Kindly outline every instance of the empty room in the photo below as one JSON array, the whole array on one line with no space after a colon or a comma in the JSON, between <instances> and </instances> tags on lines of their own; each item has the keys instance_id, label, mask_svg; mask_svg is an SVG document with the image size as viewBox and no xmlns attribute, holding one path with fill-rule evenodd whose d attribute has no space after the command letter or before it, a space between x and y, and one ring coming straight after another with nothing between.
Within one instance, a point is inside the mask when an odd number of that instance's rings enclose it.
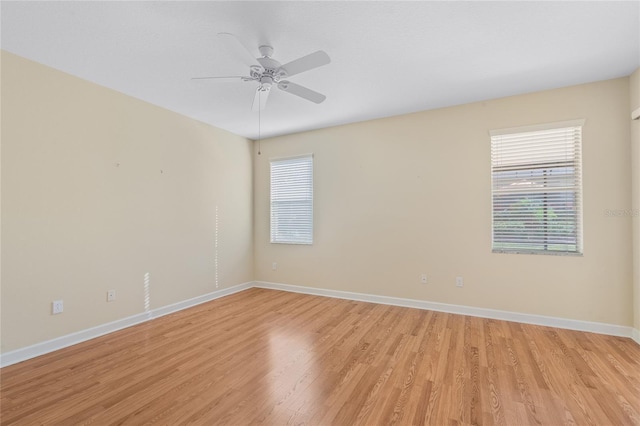
<instances>
[{"instance_id":1,"label":"empty room","mask_svg":"<svg viewBox=\"0 0 640 426\"><path fill-rule=\"evenodd\" d=\"M640 1L543 2L421 1L1 1L0 112L0 425L438 425L640 425Z\"/></svg>"}]
</instances>

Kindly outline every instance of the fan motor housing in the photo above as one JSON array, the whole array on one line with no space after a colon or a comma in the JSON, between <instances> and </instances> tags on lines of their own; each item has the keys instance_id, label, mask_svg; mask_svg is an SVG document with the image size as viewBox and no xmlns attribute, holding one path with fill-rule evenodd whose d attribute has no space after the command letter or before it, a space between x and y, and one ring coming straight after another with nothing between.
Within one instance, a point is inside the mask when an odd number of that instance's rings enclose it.
<instances>
[{"instance_id":1,"label":"fan motor housing","mask_svg":"<svg viewBox=\"0 0 640 426\"><path fill-rule=\"evenodd\" d=\"M281 64L277 61L269 57L264 57L260 58L257 58L257 60L262 66L265 70L273 70L275 71L276 69L280 68Z\"/></svg>"}]
</instances>

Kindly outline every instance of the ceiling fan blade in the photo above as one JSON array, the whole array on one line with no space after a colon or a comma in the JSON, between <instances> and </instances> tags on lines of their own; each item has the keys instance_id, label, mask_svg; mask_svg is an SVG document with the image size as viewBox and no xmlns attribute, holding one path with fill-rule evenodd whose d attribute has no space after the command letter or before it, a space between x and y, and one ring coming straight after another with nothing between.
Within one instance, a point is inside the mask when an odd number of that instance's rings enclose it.
<instances>
[{"instance_id":1,"label":"ceiling fan blade","mask_svg":"<svg viewBox=\"0 0 640 426\"><path fill-rule=\"evenodd\" d=\"M292 76L330 63L330 59L326 52L320 50L290 62L281 66L279 69L284 71L286 76Z\"/></svg>"},{"instance_id":2,"label":"ceiling fan blade","mask_svg":"<svg viewBox=\"0 0 640 426\"><path fill-rule=\"evenodd\" d=\"M278 84L278 88L284 91L295 95L308 100L317 104L323 102L326 98L326 96L300 85L287 81L282 81Z\"/></svg>"},{"instance_id":3,"label":"ceiling fan blade","mask_svg":"<svg viewBox=\"0 0 640 426\"><path fill-rule=\"evenodd\" d=\"M256 112L261 111L265 109L266 104L270 91L270 87L260 86L256 90L252 107L252 111Z\"/></svg>"},{"instance_id":4,"label":"ceiling fan blade","mask_svg":"<svg viewBox=\"0 0 640 426\"><path fill-rule=\"evenodd\" d=\"M229 52L231 54L235 56L247 65L259 65L256 59L249 49L234 35L229 33L218 33L218 36L225 46Z\"/></svg>"},{"instance_id":5,"label":"ceiling fan blade","mask_svg":"<svg viewBox=\"0 0 640 426\"><path fill-rule=\"evenodd\" d=\"M245 81L251 80L253 78L246 76L208 76L206 77L194 77L190 79L193 80L197 80L212 79L227 80L232 81L230 80L236 81L239 79Z\"/></svg>"}]
</instances>

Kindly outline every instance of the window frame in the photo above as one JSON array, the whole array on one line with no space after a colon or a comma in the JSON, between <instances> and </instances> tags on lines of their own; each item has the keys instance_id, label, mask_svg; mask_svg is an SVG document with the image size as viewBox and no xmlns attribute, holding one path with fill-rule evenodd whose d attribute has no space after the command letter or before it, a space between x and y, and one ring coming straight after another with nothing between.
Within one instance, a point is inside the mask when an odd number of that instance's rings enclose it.
<instances>
[{"instance_id":1,"label":"window frame","mask_svg":"<svg viewBox=\"0 0 640 426\"><path fill-rule=\"evenodd\" d=\"M313 153L284 157L270 158L269 162L270 180L269 178L270 187L269 192L270 196L269 200L270 210L270 244L312 245L314 240L314 178L314 157ZM308 239L302 238L297 239L293 238L285 238L278 230L274 230L274 222L278 222L278 217L274 217L274 204L278 203L276 200L274 203L274 184L273 169L274 163L283 162L289 162L295 160L303 160L310 159L310 174L308 178L310 199L301 204L308 204L308 229L303 229L304 233L308 234Z\"/></svg>"},{"instance_id":2,"label":"window frame","mask_svg":"<svg viewBox=\"0 0 640 426\"><path fill-rule=\"evenodd\" d=\"M574 120L493 130L489 132L491 149L491 248L493 253L576 256L583 256L584 248L583 215L584 217L583 198L584 183L583 176L583 154L582 156L584 119ZM507 135L512 136L535 132L579 128L579 137L572 142L574 153L571 175L575 184L570 191L564 191L573 195L572 205L575 210L575 250L552 250L548 248L538 249L519 247L510 248L496 246L496 193L495 174L501 172L505 174L505 170L498 171L494 159L496 148L494 138ZM538 164L534 161L526 162L513 163L510 171L515 172L528 170L532 174L538 172L543 174L544 184L542 188L553 188L548 183L548 174L560 169L564 166L555 167L542 163ZM540 194L547 201L550 194L554 194L553 190L547 191L541 190L528 193L523 191L524 195ZM547 237L554 234L546 229L539 234ZM503 196L515 196L517 191L502 193ZM544 221L548 223L546 205L545 201ZM545 245L554 245L545 241ZM524 241L516 244L527 244Z\"/></svg>"}]
</instances>

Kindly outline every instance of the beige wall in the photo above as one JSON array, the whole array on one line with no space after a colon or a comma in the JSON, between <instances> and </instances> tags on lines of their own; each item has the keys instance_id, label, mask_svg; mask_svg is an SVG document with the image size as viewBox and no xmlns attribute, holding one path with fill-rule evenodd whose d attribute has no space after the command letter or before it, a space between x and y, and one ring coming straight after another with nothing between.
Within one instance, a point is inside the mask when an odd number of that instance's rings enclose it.
<instances>
[{"instance_id":1,"label":"beige wall","mask_svg":"<svg viewBox=\"0 0 640 426\"><path fill-rule=\"evenodd\" d=\"M2 172L2 168L1 166L2 162L1 158L2 146L2 137L1 133L2 125L2 83L2 59L4 55L0 54L0 353L2 353L2 347L1 343L2 337L2 329L3 325L2 318L2 255L2 225L1 227L2 219L2 199L1 195L2 179L1 180Z\"/></svg>"},{"instance_id":2,"label":"beige wall","mask_svg":"<svg viewBox=\"0 0 640 426\"><path fill-rule=\"evenodd\" d=\"M629 129L629 78L613 80L372 121L275 138L262 142L262 156L254 158L255 279L265 281L416 299L630 326L633 322L632 295L631 217L607 217L604 210L629 208L631 188ZM584 180L584 257L501 254L491 254L490 151L489 130L582 118L586 119L583 136ZM269 244L269 159L314 152L314 243L311 247ZM455 288L455 276L464 277L464 288ZM419 284L419 274L428 273L428 285ZM279 268L272 272L270 263L277 262Z\"/></svg>"},{"instance_id":3,"label":"beige wall","mask_svg":"<svg viewBox=\"0 0 640 426\"><path fill-rule=\"evenodd\" d=\"M5 52L2 53L2 288L2 353L145 311L144 273L150 272L149 293L151 310L252 279L253 267L252 234L252 162L251 141ZM51 316L51 301L64 299L64 314ZM106 291L115 288L118 300L106 303ZM218 247L216 269L216 222Z\"/></svg>"},{"instance_id":4,"label":"beige wall","mask_svg":"<svg viewBox=\"0 0 640 426\"><path fill-rule=\"evenodd\" d=\"M633 228L633 258L634 324L635 329L640 330L640 216L638 212L640 212L640 120L631 121L632 169L632 203L634 215L632 216ZM640 107L640 67L630 77L630 112Z\"/></svg>"}]
</instances>

